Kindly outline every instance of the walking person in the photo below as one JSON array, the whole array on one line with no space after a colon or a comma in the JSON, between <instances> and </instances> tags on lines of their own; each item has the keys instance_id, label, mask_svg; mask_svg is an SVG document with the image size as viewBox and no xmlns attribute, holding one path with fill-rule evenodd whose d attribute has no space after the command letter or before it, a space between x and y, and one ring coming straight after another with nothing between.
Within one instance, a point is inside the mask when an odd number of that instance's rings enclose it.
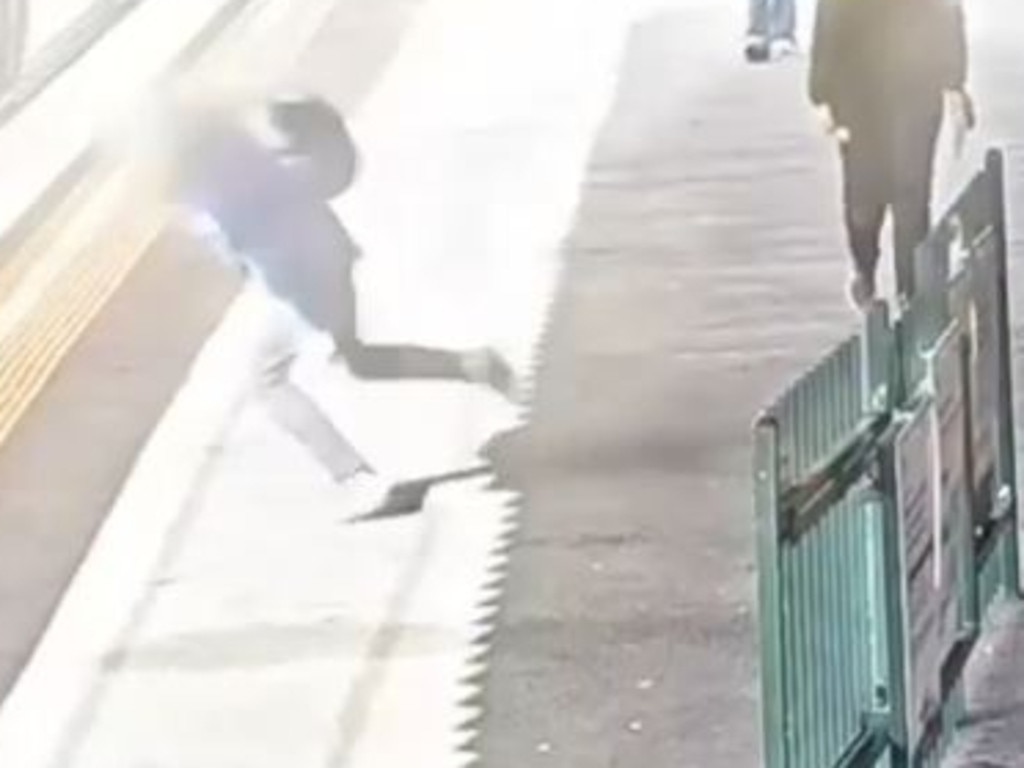
<instances>
[{"instance_id":1,"label":"walking person","mask_svg":"<svg viewBox=\"0 0 1024 768\"><path fill-rule=\"evenodd\" d=\"M360 490L362 513L398 514L417 510L436 477L394 484L373 468L290 376L304 340L317 332L330 336L337 358L345 361L356 376L375 379L435 378L482 383L510 396L514 379L506 363L491 350L452 351L404 345L368 345L360 339L357 324L357 296L352 275L359 251L329 205L329 200L349 187L356 171L356 152L343 120L325 101L307 97L275 100L245 116L214 110L188 114L178 123L174 197L189 210L198 230L232 260L266 295L265 333L253 366L254 387L275 420L313 454L336 481Z\"/></svg>"},{"instance_id":2,"label":"walking person","mask_svg":"<svg viewBox=\"0 0 1024 768\"><path fill-rule=\"evenodd\" d=\"M796 0L749 0L747 41L743 52L749 62L766 62L774 56L787 55L795 52L797 47L796 34L797 15Z\"/></svg>"},{"instance_id":3,"label":"walking person","mask_svg":"<svg viewBox=\"0 0 1024 768\"><path fill-rule=\"evenodd\" d=\"M936 145L945 111L957 119L961 131L974 126L973 106L965 88L967 76L967 50L963 12L957 0L820 0L812 47L809 85L810 97L826 125L839 142L843 182L844 219L854 270L850 286L851 300L861 309L872 302L876 294L881 232L887 213L891 213L897 290L902 295L913 291L913 252L928 233Z\"/></svg>"}]
</instances>

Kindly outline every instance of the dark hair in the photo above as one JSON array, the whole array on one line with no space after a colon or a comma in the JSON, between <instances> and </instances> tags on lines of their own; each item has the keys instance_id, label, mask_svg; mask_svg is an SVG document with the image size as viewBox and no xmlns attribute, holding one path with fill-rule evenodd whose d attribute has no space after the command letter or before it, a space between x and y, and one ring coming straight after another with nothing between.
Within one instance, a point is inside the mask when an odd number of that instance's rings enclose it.
<instances>
[{"instance_id":1,"label":"dark hair","mask_svg":"<svg viewBox=\"0 0 1024 768\"><path fill-rule=\"evenodd\" d=\"M356 168L356 148L343 118L327 101L319 97L298 97L274 100L269 107L271 123L288 139L289 154L300 156L308 160L312 171L312 180L318 192L328 198L338 195L351 184Z\"/></svg>"}]
</instances>

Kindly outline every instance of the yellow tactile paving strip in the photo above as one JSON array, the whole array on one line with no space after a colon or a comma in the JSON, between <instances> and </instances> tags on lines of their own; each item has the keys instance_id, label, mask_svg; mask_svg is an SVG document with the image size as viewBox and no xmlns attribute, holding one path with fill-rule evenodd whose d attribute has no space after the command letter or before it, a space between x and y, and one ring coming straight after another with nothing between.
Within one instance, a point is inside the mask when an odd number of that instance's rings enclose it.
<instances>
[{"instance_id":1,"label":"yellow tactile paving strip","mask_svg":"<svg viewBox=\"0 0 1024 768\"><path fill-rule=\"evenodd\" d=\"M48 285L43 295L9 332L0 337L0 447L6 442L20 419L48 382L62 361L138 263L159 232L162 223L161 208L152 201L141 200L126 191L104 216L97 219L92 235L76 246L76 252L63 270ZM79 207L87 189L76 190L5 264L0 275L0 303L10 297L27 274L42 260L49 257L48 247L58 242L56 235L70 222L72 211Z\"/></svg>"},{"instance_id":2,"label":"yellow tactile paving strip","mask_svg":"<svg viewBox=\"0 0 1024 768\"><path fill-rule=\"evenodd\" d=\"M43 296L7 331L0 330L0 450L8 440L18 423L48 383L64 359L140 261L166 221L165 212L153 196L139 193L139 179L130 180L122 173L120 188L108 210L94 222L89 235L80 243L71 244L75 253L59 252L69 245L63 236L106 184L116 183L114 169L97 165L59 202L14 253L0 255L0 308L12 298L39 267L64 261L66 265L46 286ZM204 65L222 68L242 55L237 41L226 35L227 43L223 49L217 40L189 68L190 76L201 72ZM229 26L244 28L248 22L245 7Z\"/></svg>"},{"instance_id":3,"label":"yellow tactile paving strip","mask_svg":"<svg viewBox=\"0 0 1024 768\"><path fill-rule=\"evenodd\" d=\"M97 219L90 235L74 245L75 253L56 252L66 246L61 238L102 186L113 182L113 169L97 169L79 184L60 202L17 250L0 258L0 307L17 292L43 262L67 264L47 285L43 296L8 330L0 329L0 450L17 424L57 370L59 365L139 262L166 222L166 211L152 195L138 193L141 180L122 177L120 189L105 215ZM282 45L267 46L259 33L247 39L248 13L260 11L261 3L253 3L243 8L229 26L242 32L242 40L226 34L224 47L217 40L188 69L189 76L201 80L204 73L220 72L222 80L234 65L244 71L258 60L263 61ZM293 58L300 49L287 42L279 53ZM274 41L291 39L277 25L272 29ZM314 3L309 7L316 11L320 4ZM286 62L274 62L280 68Z\"/></svg>"},{"instance_id":4,"label":"yellow tactile paving strip","mask_svg":"<svg viewBox=\"0 0 1024 768\"><path fill-rule=\"evenodd\" d=\"M37 264L52 244L54 239L92 194L95 188L102 180L96 172L87 174L81 179L64 195L41 223L19 245L13 254L0 253L0 306L10 297L27 274Z\"/></svg>"}]
</instances>

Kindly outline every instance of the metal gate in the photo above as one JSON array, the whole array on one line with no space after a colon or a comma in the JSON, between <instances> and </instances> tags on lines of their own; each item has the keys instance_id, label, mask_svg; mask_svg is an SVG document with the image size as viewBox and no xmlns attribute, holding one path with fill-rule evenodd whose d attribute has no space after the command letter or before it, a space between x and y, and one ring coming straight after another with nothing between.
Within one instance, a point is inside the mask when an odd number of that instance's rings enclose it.
<instances>
[{"instance_id":1,"label":"metal gate","mask_svg":"<svg viewBox=\"0 0 1024 768\"><path fill-rule=\"evenodd\" d=\"M1018 594L1017 515L1002 155L991 151L985 165L915 254L915 294L902 298L895 319L881 303L867 314L861 331L836 348L759 416L755 428L755 504L757 516L764 745L767 768L831 768L885 765L897 768L936 765L954 734L962 711L961 675L991 605L1002 596Z\"/></svg>"}]
</instances>

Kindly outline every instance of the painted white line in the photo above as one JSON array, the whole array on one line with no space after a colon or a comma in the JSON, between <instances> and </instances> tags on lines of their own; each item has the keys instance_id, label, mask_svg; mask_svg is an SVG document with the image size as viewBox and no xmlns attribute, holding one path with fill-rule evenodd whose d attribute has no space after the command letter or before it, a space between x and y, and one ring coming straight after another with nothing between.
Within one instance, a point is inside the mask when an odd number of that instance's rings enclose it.
<instances>
[{"instance_id":1,"label":"painted white line","mask_svg":"<svg viewBox=\"0 0 1024 768\"><path fill-rule=\"evenodd\" d=\"M25 42L25 60L29 61L37 54L87 12L96 0L30 0L26 4L28 8L29 18L27 38Z\"/></svg>"},{"instance_id":2,"label":"painted white line","mask_svg":"<svg viewBox=\"0 0 1024 768\"><path fill-rule=\"evenodd\" d=\"M183 389L150 440L117 502L28 666L0 709L0 765L22 768L52 766L54 753L66 739L83 696L91 690L103 658L118 645L118 635L142 588L148 583L168 533L180 515L199 472L220 435L238 393L232 385L240 351L233 330L244 316L245 302L241 302L224 321L225 332L211 340L196 363L194 375L227 384L223 388Z\"/></svg>"},{"instance_id":3,"label":"painted white line","mask_svg":"<svg viewBox=\"0 0 1024 768\"><path fill-rule=\"evenodd\" d=\"M124 199L126 175L122 173L115 178L106 179L63 226L36 261L31 265L14 290L0 305L0 340L12 333L45 296L53 283L75 259L89 243L104 223L109 224L109 216Z\"/></svg>"}]
</instances>

